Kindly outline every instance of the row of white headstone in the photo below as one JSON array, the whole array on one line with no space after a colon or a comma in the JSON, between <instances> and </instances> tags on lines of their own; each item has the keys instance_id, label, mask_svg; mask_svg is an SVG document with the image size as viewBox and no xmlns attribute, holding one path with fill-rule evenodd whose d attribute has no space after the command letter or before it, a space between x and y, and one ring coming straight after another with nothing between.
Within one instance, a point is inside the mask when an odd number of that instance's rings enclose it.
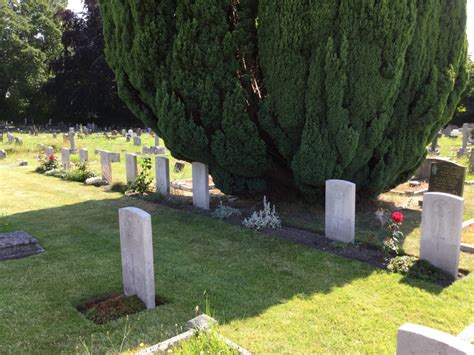
<instances>
[{"instance_id":1,"label":"row of white headstone","mask_svg":"<svg viewBox=\"0 0 474 355\"><path fill-rule=\"evenodd\" d=\"M154 268L153 241L151 218L150 214L140 209L132 207L119 209L119 221L122 267L123 289L126 296L135 295L141 299L149 310L156 307ZM474 325L469 326L457 337L434 329L410 323L406 323L399 328L397 336L397 354L474 354L474 346L470 344L474 331Z\"/></svg>"},{"instance_id":2,"label":"row of white headstone","mask_svg":"<svg viewBox=\"0 0 474 355\"><path fill-rule=\"evenodd\" d=\"M428 262L451 275L457 278L459 263L464 205L464 200L460 197L444 193L431 192L423 194L423 203L420 248L420 258ZM349 243L354 242L355 234L355 211L356 185L350 182L339 180L327 180L326 185L325 228L326 237L333 240Z\"/></svg>"},{"instance_id":3,"label":"row of white headstone","mask_svg":"<svg viewBox=\"0 0 474 355\"><path fill-rule=\"evenodd\" d=\"M192 176L193 206L208 210L210 207L209 182L209 177L208 166L199 162L192 162ZM170 191L170 176L169 159L165 157L155 156L155 169L156 191L163 195L169 195ZM100 154L101 174L102 178L108 182L112 182L112 162L120 162L120 154L97 149L96 154ZM126 177L127 183L133 181L138 175L138 155L130 153L125 153ZM71 150L68 148L62 148L61 153L61 161L62 167L67 171L70 167L70 158ZM79 149L80 162L86 162L89 158L87 149ZM47 156L53 155L55 150L51 147L46 147L46 152Z\"/></svg>"}]
</instances>

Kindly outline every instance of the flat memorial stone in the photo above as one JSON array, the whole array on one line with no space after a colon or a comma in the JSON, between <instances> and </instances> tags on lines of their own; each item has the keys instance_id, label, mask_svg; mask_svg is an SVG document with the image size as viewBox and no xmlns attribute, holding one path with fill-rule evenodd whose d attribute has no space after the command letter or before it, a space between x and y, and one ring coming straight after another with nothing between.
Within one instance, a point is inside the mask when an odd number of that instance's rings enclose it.
<instances>
[{"instance_id":1,"label":"flat memorial stone","mask_svg":"<svg viewBox=\"0 0 474 355\"><path fill-rule=\"evenodd\" d=\"M37 240L27 233L22 231L14 231L16 232L0 233L0 260L17 259L37 254L44 252L44 250L39 244Z\"/></svg>"}]
</instances>

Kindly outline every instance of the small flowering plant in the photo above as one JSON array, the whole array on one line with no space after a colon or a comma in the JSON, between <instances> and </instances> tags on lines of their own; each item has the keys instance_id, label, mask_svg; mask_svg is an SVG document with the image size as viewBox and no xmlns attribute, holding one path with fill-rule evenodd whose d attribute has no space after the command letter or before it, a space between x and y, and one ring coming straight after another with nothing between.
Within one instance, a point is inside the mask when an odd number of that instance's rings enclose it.
<instances>
[{"instance_id":1,"label":"small flowering plant","mask_svg":"<svg viewBox=\"0 0 474 355\"><path fill-rule=\"evenodd\" d=\"M59 165L58 161L54 155L53 155L48 156L39 158L40 165L37 170L38 172L43 173L57 169L58 169Z\"/></svg>"},{"instance_id":2,"label":"small flowering plant","mask_svg":"<svg viewBox=\"0 0 474 355\"><path fill-rule=\"evenodd\" d=\"M400 253L405 236L401 230L400 230L404 217L402 213L397 211L397 212L390 213L389 211L384 211L384 219L387 221L384 225L386 231L383 246L385 253L394 253L398 255Z\"/></svg>"}]
</instances>

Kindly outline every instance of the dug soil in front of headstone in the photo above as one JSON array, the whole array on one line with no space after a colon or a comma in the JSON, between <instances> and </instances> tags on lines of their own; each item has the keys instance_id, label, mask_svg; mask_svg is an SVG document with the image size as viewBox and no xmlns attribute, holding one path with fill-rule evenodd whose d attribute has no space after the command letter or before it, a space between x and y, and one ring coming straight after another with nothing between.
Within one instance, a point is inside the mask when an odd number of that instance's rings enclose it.
<instances>
[{"instance_id":1,"label":"dug soil in front of headstone","mask_svg":"<svg viewBox=\"0 0 474 355\"><path fill-rule=\"evenodd\" d=\"M14 231L16 232L0 233L0 260L17 259L34 255L44 252L44 250L38 242L37 240L27 233L22 231Z\"/></svg>"},{"instance_id":2,"label":"dug soil in front of headstone","mask_svg":"<svg viewBox=\"0 0 474 355\"><path fill-rule=\"evenodd\" d=\"M145 305L138 296L130 296L128 297L121 293L114 293L110 295L100 297L83 302L76 307L78 311L84 315L87 318L97 324L104 324L110 321L118 319L122 317L140 312L147 309ZM156 306L162 305L165 303L157 297L155 297Z\"/></svg>"}]
</instances>

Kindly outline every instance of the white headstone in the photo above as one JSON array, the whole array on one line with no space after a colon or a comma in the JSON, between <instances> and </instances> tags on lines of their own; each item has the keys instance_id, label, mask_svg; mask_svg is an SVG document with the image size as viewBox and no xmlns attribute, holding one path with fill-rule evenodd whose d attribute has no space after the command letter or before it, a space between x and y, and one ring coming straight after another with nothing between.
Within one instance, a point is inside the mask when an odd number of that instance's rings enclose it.
<instances>
[{"instance_id":1,"label":"white headstone","mask_svg":"<svg viewBox=\"0 0 474 355\"><path fill-rule=\"evenodd\" d=\"M132 182L136 178L138 174L137 161L137 155L128 153L126 155L125 153L126 171L126 178L127 182Z\"/></svg>"},{"instance_id":2,"label":"white headstone","mask_svg":"<svg viewBox=\"0 0 474 355\"><path fill-rule=\"evenodd\" d=\"M192 162L192 178L193 200L193 205L196 207L208 210L210 202L209 191L209 179L208 166L202 163L198 162Z\"/></svg>"},{"instance_id":3,"label":"white headstone","mask_svg":"<svg viewBox=\"0 0 474 355\"><path fill-rule=\"evenodd\" d=\"M79 148L79 152L80 162L87 162L89 160L88 155L88 150L84 148L81 148L80 150Z\"/></svg>"},{"instance_id":4,"label":"white headstone","mask_svg":"<svg viewBox=\"0 0 474 355\"><path fill-rule=\"evenodd\" d=\"M101 170L101 177L109 183L113 182L112 181L112 167L111 154L107 151L100 151L99 154L100 154Z\"/></svg>"},{"instance_id":5,"label":"white headstone","mask_svg":"<svg viewBox=\"0 0 474 355\"><path fill-rule=\"evenodd\" d=\"M464 198L444 193L431 192L423 194L423 204L420 249L420 258L428 262L455 277L457 277L458 272L462 227L464 207Z\"/></svg>"},{"instance_id":6,"label":"white headstone","mask_svg":"<svg viewBox=\"0 0 474 355\"><path fill-rule=\"evenodd\" d=\"M155 146L159 147L160 145L160 137L157 135L156 134L154 139L155 141Z\"/></svg>"},{"instance_id":7,"label":"white headstone","mask_svg":"<svg viewBox=\"0 0 474 355\"><path fill-rule=\"evenodd\" d=\"M70 166L70 149L68 148L62 148L61 151L61 159L62 167L66 170L68 170Z\"/></svg>"},{"instance_id":8,"label":"white headstone","mask_svg":"<svg viewBox=\"0 0 474 355\"><path fill-rule=\"evenodd\" d=\"M45 152L47 157L51 157L49 156L54 155L54 148L50 146L49 146L45 148Z\"/></svg>"},{"instance_id":9,"label":"white headstone","mask_svg":"<svg viewBox=\"0 0 474 355\"><path fill-rule=\"evenodd\" d=\"M0 160L2 160L6 158L7 156L7 154L5 150L0 150Z\"/></svg>"},{"instance_id":10,"label":"white headstone","mask_svg":"<svg viewBox=\"0 0 474 355\"><path fill-rule=\"evenodd\" d=\"M397 340L397 355L418 354L434 354L461 355L474 354L474 346L459 338L449 334L427 327L410 323L406 323L398 329Z\"/></svg>"},{"instance_id":11,"label":"white headstone","mask_svg":"<svg viewBox=\"0 0 474 355\"><path fill-rule=\"evenodd\" d=\"M169 161L167 158L161 157L155 157L155 170L156 188L156 192L157 192L163 195L169 195L170 191L170 180Z\"/></svg>"},{"instance_id":12,"label":"white headstone","mask_svg":"<svg viewBox=\"0 0 474 355\"><path fill-rule=\"evenodd\" d=\"M131 207L119 209L120 238L124 294L127 296L136 295L143 301L148 309L155 308L155 292L154 269L153 254L152 235L151 216L143 210Z\"/></svg>"},{"instance_id":13,"label":"white headstone","mask_svg":"<svg viewBox=\"0 0 474 355\"><path fill-rule=\"evenodd\" d=\"M341 180L326 180L325 199L325 236L330 239L343 242L350 243L354 242L355 236L355 205L356 185L350 182Z\"/></svg>"}]
</instances>

